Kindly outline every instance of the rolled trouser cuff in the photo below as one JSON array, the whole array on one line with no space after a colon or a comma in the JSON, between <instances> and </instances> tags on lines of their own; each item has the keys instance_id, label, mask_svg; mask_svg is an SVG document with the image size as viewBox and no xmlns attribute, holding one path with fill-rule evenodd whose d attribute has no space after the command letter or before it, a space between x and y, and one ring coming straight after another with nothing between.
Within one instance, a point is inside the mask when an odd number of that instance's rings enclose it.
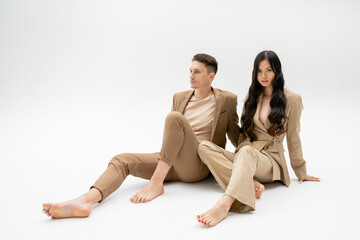
<instances>
[{"instance_id":1,"label":"rolled trouser cuff","mask_svg":"<svg viewBox=\"0 0 360 240\"><path fill-rule=\"evenodd\" d=\"M236 194L229 193L227 190L224 194L235 198L235 200L233 204L231 206L230 211L239 213L243 213L251 211L255 211L255 202L254 202L250 200L245 196L240 195Z\"/></svg>"},{"instance_id":2,"label":"rolled trouser cuff","mask_svg":"<svg viewBox=\"0 0 360 240\"><path fill-rule=\"evenodd\" d=\"M159 160L160 162L160 160L167 164L170 168L173 166L173 163L169 160L163 156L161 155L160 154Z\"/></svg>"},{"instance_id":3,"label":"rolled trouser cuff","mask_svg":"<svg viewBox=\"0 0 360 240\"><path fill-rule=\"evenodd\" d=\"M101 188L94 185L90 187L90 190L93 188L97 189L100 193L101 195L101 200L97 203L101 203L104 199L105 201L105 198L108 196L104 197L104 192Z\"/></svg>"}]
</instances>

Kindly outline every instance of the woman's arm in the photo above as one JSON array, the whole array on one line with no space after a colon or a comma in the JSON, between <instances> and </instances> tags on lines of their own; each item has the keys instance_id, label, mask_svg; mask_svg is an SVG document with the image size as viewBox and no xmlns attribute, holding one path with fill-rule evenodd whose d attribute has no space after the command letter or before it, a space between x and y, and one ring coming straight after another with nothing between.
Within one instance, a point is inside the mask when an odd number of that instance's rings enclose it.
<instances>
[{"instance_id":1,"label":"woman's arm","mask_svg":"<svg viewBox=\"0 0 360 240\"><path fill-rule=\"evenodd\" d=\"M314 181L319 182L320 180L319 178L307 175L306 170L306 163L303 157L300 136L300 120L303 107L302 100L300 95L295 95L295 97L288 99L288 103L290 107L290 111L289 115L287 132L286 137L289 151L291 166L299 180L300 183L307 181Z\"/></svg>"},{"instance_id":2,"label":"woman's arm","mask_svg":"<svg viewBox=\"0 0 360 240\"><path fill-rule=\"evenodd\" d=\"M300 137L300 120L303 107L302 100L300 95L296 95L293 99L288 99L290 106L290 112L288 117L287 140L288 147L291 165L295 173L298 178L300 183L304 181L320 181L319 178L307 175L306 170L306 163L303 157L301 142Z\"/></svg>"},{"instance_id":3,"label":"woman's arm","mask_svg":"<svg viewBox=\"0 0 360 240\"><path fill-rule=\"evenodd\" d=\"M315 181L320 182L320 179L319 178L307 175L307 177L305 179L301 180L299 180L300 184L305 181Z\"/></svg>"},{"instance_id":4,"label":"woman's arm","mask_svg":"<svg viewBox=\"0 0 360 240\"><path fill-rule=\"evenodd\" d=\"M300 137L300 120L303 107L301 96L296 94L295 96L292 96L287 99L290 109L288 117L287 133L286 137L291 165L298 179L301 181L305 180L307 177L306 167L306 163L303 158L302 147Z\"/></svg>"}]
</instances>

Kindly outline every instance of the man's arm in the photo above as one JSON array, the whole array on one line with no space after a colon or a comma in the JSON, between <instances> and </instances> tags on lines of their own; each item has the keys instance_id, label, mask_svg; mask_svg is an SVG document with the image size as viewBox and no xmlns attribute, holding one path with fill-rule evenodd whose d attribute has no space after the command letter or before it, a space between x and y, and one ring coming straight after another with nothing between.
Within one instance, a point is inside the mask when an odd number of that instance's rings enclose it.
<instances>
[{"instance_id":1,"label":"man's arm","mask_svg":"<svg viewBox=\"0 0 360 240\"><path fill-rule=\"evenodd\" d=\"M240 131L239 122L239 118L237 112L237 96L235 96L232 102L231 113L228 124L227 133L229 139L235 148L237 148L239 139Z\"/></svg>"},{"instance_id":2,"label":"man's arm","mask_svg":"<svg viewBox=\"0 0 360 240\"><path fill-rule=\"evenodd\" d=\"M175 96L176 94L173 95L173 100L172 107L171 111L175 111Z\"/></svg>"}]
</instances>

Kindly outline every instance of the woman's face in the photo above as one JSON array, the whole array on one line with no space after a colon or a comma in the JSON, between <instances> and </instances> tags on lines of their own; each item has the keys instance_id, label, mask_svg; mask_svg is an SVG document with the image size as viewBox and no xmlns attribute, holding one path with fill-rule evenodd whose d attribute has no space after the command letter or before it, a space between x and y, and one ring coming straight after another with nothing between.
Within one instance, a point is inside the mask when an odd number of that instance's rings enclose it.
<instances>
[{"instance_id":1,"label":"woman's face","mask_svg":"<svg viewBox=\"0 0 360 240\"><path fill-rule=\"evenodd\" d=\"M264 60L260 62L258 71L257 75L257 79L260 84L265 88L273 85L272 84L272 83L275 77L275 74L270 65L269 61L268 60Z\"/></svg>"}]
</instances>

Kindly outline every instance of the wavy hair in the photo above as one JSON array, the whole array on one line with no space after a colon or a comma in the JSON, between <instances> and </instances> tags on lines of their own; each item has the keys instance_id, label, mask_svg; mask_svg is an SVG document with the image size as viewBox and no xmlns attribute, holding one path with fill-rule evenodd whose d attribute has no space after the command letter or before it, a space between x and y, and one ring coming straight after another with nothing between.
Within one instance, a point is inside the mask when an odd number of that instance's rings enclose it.
<instances>
[{"instance_id":1,"label":"wavy hair","mask_svg":"<svg viewBox=\"0 0 360 240\"><path fill-rule=\"evenodd\" d=\"M278 57L275 52L268 50L259 53L256 57L254 61L252 76L252 82L249 88L248 96L244 104L244 111L242 115L241 120L242 126L240 130L241 134L246 138L249 137L251 142L257 140L256 136L253 131L254 127L254 117L256 110L258 102L259 97L264 90L264 87L259 83L257 78L260 64L263 60L267 60L275 74L275 78L272 82L272 86L273 90L272 95L270 102L271 111L268 118L272 126L268 129L268 133L272 136L278 136L286 131L287 117L285 114L285 110L287 101L286 97L284 93L284 79L281 67L281 63Z\"/></svg>"}]
</instances>

